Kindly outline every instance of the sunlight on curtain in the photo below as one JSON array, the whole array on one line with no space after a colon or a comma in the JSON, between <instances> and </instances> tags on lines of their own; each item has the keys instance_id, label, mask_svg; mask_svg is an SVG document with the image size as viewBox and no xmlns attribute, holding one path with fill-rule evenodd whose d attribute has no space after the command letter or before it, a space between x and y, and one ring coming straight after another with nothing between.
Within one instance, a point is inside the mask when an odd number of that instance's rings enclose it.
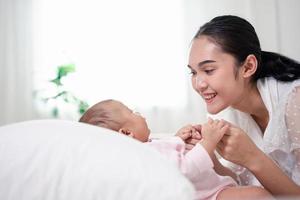
<instances>
[{"instance_id":1,"label":"sunlight on curtain","mask_svg":"<svg viewBox=\"0 0 300 200\"><path fill-rule=\"evenodd\" d=\"M49 69L65 63L75 63L77 70L65 84L78 95L92 102L107 98L115 98L126 101L138 106L181 106L185 104L185 96L178 93L183 94L185 88L180 79L184 80L183 48L182 43L183 39L182 16L179 1L161 1L157 0L145 1L106 1L102 3L98 1L83 1L53 0L44 2L42 17L42 63L43 71L49 75Z\"/></svg>"},{"instance_id":2,"label":"sunlight on curtain","mask_svg":"<svg viewBox=\"0 0 300 200\"><path fill-rule=\"evenodd\" d=\"M32 80L30 75L32 74L32 18L32 0L0 0L0 77L0 102L1 108L0 121L0 125L31 119L34 115L32 101Z\"/></svg>"},{"instance_id":3,"label":"sunlight on curtain","mask_svg":"<svg viewBox=\"0 0 300 200\"><path fill-rule=\"evenodd\" d=\"M54 76L55 69L59 64L74 63L77 71L66 78L63 84L77 96L88 101L90 105L102 100L111 98L121 100L132 108L142 110L145 116L151 118L153 112L160 113L160 109L169 110L175 112L186 107L187 103L187 82L186 78L188 71L185 66L186 62L184 42L183 9L181 0L152 0L146 1L134 0L96 1L88 0L82 1L60 0L41 0L40 18L36 22L38 27L36 35L37 41L36 50L37 63L39 63L35 69L35 82L36 90L51 90L47 81Z\"/></svg>"}]
</instances>

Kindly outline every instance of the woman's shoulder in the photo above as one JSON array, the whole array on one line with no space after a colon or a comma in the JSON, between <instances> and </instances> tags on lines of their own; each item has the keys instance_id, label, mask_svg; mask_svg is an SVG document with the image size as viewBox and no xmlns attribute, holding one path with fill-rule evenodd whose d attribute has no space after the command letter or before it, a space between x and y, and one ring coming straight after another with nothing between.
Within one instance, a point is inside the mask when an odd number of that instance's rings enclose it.
<instances>
[{"instance_id":1,"label":"woman's shoulder","mask_svg":"<svg viewBox=\"0 0 300 200\"><path fill-rule=\"evenodd\" d=\"M288 82L284 82L276 80L273 78L265 78L257 83L263 100L269 112L270 116L270 120L268 124L267 128L264 134L264 148L266 153L272 152L276 150L280 150L287 153L290 152L291 146L291 130L297 130L295 129L291 128L295 126L292 124L298 124L299 119L297 110L300 106L300 101L298 100L300 96L300 79L294 81Z\"/></svg>"},{"instance_id":2,"label":"woman's shoulder","mask_svg":"<svg viewBox=\"0 0 300 200\"><path fill-rule=\"evenodd\" d=\"M285 91L290 88L292 89L298 86L300 86L300 79L295 79L297 80L287 82L276 80L275 78L271 77L264 77L266 78L262 78L258 80L257 81L257 85L258 89L262 89L267 88L277 87L278 89L285 90Z\"/></svg>"},{"instance_id":3,"label":"woman's shoulder","mask_svg":"<svg viewBox=\"0 0 300 200\"><path fill-rule=\"evenodd\" d=\"M295 89L296 88L300 86L300 79L288 82L285 82L277 80L272 77L268 77L260 79L257 82L257 87L265 104L268 104L268 102L272 101L272 104L279 106L283 103L285 104L285 103L290 95Z\"/></svg>"}]
</instances>

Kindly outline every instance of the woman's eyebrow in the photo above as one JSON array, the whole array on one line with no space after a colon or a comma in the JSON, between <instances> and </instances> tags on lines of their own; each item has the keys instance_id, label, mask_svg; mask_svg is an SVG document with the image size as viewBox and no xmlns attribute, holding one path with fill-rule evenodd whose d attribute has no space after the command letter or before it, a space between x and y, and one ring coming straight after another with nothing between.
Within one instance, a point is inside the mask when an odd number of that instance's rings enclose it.
<instances>
[{"instance_id":1,"label":"woman's eyebrow","mask_svg":"<svg viewBox=\"0 0 300 200\"><path fill-rule=\"evenodd\" d=\"M209 63L213 63L217 61L211 60L204 60L206 61L199 62L197 65L198 68L204 67L202 66ZM191 69L193 68L189 65L186 66Z\"/></svg>"}]
</instances>

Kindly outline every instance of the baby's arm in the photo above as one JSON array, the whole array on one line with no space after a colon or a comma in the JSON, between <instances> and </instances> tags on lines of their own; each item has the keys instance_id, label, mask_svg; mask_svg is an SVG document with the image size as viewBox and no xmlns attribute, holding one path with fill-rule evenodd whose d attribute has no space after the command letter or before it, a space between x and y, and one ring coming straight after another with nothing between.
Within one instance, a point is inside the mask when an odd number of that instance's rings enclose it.
<instances>
[{"instance_id":1,"label":"baby's arm","mask_svg":"<svg viewBox=\"0 0 300 200\"><path fill-rule=\"evenodd\" d=\"M214 159L215 158L214 151L215 150L218 143L226 132L228 130L229 126L225 121L221 120L213 120L209 118L208 122L207 123L202 125L201 133L202 137L202 138L199 142L206 150L212 159Z\"/></svg>"}]
</instances>

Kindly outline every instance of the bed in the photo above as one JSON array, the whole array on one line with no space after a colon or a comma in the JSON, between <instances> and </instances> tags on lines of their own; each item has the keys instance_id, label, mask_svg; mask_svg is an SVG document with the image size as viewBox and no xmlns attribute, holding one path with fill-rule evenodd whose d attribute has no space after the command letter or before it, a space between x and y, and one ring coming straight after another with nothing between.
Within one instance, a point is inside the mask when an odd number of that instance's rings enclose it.
<instances>
[{"instance_id":1,"label":"bed","mask_svg":"<svg viewBox=\"0 0 300 200\"><path fill-rule=\"evenodd\" d=\"M193 187L190 183L179 171L176 167L157 152L146 145L127 137L109 130L77 122L60 120L32 120L8 125L0 127L0 200L105 200L189 200L193 199L194 191Z\"/></svg>"}]
</instances>

